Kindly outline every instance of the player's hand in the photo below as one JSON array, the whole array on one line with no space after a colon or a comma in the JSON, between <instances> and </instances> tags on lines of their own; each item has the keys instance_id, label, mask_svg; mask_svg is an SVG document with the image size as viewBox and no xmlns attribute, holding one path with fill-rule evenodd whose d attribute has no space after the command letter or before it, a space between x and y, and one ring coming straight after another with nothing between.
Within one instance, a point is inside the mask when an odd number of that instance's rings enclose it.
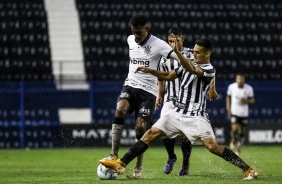
<instances>
[{"instance_id":1,"label":"player's hand","mask_svg":"<svg viewBox=\"0 0 282 184\"><path fill-rule=\"evenodd\" d=\"M248 104L248 99L246 98L241 98L240 102L243 104Z\"/></svg>"},{"instance_id":2,"label":"player's hand","mask_svg":"<svg viewBox=\"0 0 282 184\"><path fill-rule=\"evenodd\" d=\"M149 71L149 69L147 67L143 66L139 66L136 70L135 73L139 72L137 71L143 71L141 72L148 73Z\"/></svg>"},{"instance_id":3,"label":"player's hand","mask_svg":"<svg viewBox=\"0 0 282 184\"><path fill-rule=\"evenodd\" d=\"M232 115L230 110L227 110L227 115L230 120L232 116Z\"/></svg>"},{"instance_id":4,"label":"player's hand","mask_svg":"<svg viewBox=\"0 0 282 184\"><path fill-rule=\"evenodd\" d=\"M155 110L156 110L160 107L162 106L163 98L161 97L157 97L155 105Z\"/></svg>"},{"instance_id":5,"label":"player's hand","mask_svg":"<svg viewBox=\"0 0 282 184\"><path fill-rule=\"evenodd\" d=\"M217 91L214 89L209 89L208 93L207 91L207 96L210 101L213 101L217 99L218 97Z\"/></svg>"},{"instance_id":6,"label":"player's hand","mask_svg":"<svg viewBox=\"0 0 282 184\"><path fill-rule=\"evenodd\" d=\"M170 43L172 44L170 44L172 48L175 52L179 52L178 44L177 43L177 39L174 34L169 35L173 37L173 42Z\"/></svg>"}]
</instances>

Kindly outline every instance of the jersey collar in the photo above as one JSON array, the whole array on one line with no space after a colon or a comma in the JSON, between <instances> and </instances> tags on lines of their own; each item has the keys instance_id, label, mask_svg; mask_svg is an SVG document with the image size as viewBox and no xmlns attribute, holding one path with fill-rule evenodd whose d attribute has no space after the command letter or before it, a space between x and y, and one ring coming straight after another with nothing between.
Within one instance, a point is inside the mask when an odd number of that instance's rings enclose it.
<instances>
[{"instance_id":1,"label":"jersey collar","mask_svg":"<svg viewBox=\"0 0 282 184\"><path fill-rule=\"evenodd\" d=\"M146 39L140 43L137 44L143 46L147 41L147 39L148 41L151 36L151 34L149 33Z\"/></svg>"}]
</instances>

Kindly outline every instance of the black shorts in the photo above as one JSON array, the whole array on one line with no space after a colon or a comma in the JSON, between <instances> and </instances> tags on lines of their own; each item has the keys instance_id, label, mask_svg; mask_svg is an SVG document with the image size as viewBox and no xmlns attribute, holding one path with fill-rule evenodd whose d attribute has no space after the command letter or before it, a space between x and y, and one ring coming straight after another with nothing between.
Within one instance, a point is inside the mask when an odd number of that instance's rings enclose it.
<instances>
[{"instance_id":1,"label":"black shorts","mask_svg":"<svg viewBox=\"0 0 282 184\"><path fill-rule=\"evenodd\" d=\"M140 117L142 117L145 121L150 122L154 111L156 99L156 96L148 92L141 89L135 88L128 86L124 86L123 89L120 94L117 101L118 102L123 99L127 99L129 101L130 107L129 112L127 113L132 114L134 111L135 113L135 118Z\"/></svg>"},{"instance_id":2,"label":"black shorts","mask_svg":"<svg viewBox=\"0 0 282 184\"><path fill-rule=\"evenodd\" d=\"M240 117L233 115L231 117L231 123L237 123L241 125L246 126L248 122L248 117Z\"/></svg>"}]
</instances>

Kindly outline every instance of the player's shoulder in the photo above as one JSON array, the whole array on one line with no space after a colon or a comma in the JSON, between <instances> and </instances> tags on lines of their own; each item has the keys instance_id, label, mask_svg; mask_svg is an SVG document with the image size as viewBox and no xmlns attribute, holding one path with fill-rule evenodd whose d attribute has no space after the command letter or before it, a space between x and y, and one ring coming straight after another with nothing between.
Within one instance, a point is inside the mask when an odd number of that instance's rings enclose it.
<instances>
[{"instance_id":1,"label":"player's shoulder","mask_svg":"<svg viewBox=\"0 0 282 184\"><path fill-rule=\"evenodd\" d=\"M153 35L150 35L150 37L148 41L152 43L157 42L165 42L167 44L165 41L160 38L157 37Z\"/></svg>"},{"instance_id":2,"label":"player's shoulder","mask_svg":"<svg viewBox=\"0 0 282 184\"><path fill-rule=\"evenodd\" d=\"M215 70L214 66L210 63L206 64L202 64L198 65L199 67L206 70ZM197 65L196 63L195 64Z\"/></svg>"},{"instance_id":3,"label":"player's shoulder","mask_svg":"<svg viewBox=\"0 0 282 184\"><path fill-rule=\"evenodd\" d=\"M127 41L135 41L135 39L134 35L129 35L127 39Z\"/></svg>"},{"instance_id":4,"label":"player's shoulder","mask_svg":"<svg viewBox=\"0 0 282 184\"><path fill-rule=\"evenodd\" d=\"M184 50L186 52L193 52L193 49L192 48L184 47L183 51Z\"/></svg>"},{"instance_id":5,"label":"player's shoulder","mask_svg":"<svg viewBox=\"0 0 282 184\"><path fill-rule=\"evenodd\" d=\"M244 87L248 89L253 89L253 88L250 84L246 83L245 82Z\"/></svg>"},{"instance_id":6,"label":"player's shoulder","mask_svg":"<svg viewBox=\"0 0 282 184\"><path fill-rule=\"evenodd\" d=\"M238 86L236 82L232 82L234 83L229 84L229 88L236 88Z\"/></svg>"}]
</instances>

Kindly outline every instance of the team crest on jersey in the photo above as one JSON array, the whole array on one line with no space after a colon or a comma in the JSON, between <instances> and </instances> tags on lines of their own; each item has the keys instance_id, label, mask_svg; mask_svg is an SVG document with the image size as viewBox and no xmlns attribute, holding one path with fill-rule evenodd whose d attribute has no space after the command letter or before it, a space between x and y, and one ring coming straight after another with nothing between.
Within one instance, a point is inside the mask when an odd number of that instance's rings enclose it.
<instances>
[{"instance_id":1,"label":"team crest on jersey","mask_svg":"<svg viewBox=\"0 0 282 184\"><path fill-rule=\"evenodd\" d=\"M144 53L147 54L151 53L151 46L150 45L146 45L145 47L144 45L145 50Z\"/></svg>"}]
</instances>

